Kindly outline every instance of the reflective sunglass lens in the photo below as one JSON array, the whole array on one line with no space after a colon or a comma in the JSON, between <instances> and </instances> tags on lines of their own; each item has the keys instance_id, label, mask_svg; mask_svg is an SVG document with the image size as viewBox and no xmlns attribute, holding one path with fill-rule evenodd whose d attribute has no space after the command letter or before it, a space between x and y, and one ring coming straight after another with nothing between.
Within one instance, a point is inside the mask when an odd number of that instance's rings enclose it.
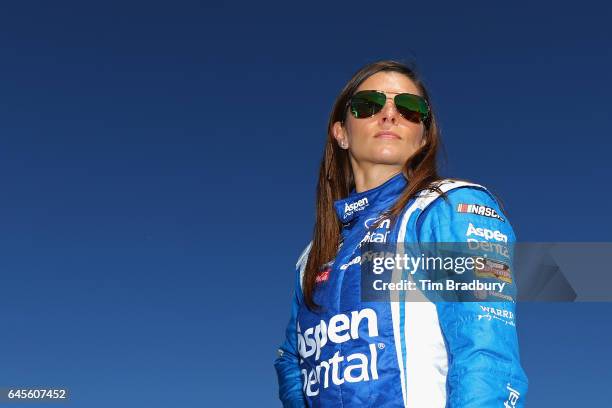
<instances>
[{"instance_id":1,"label":"reflective sunglass lens","mask_svg":"<svg viewBox=\"0 0 612 408\"><path fill-rule=\"evenodd\" d=\"M355 94L351 99L351 105L350 103L351 112L355 118L366 118L372 116L380 111L386 102L386 96L382 93L370 91L362 91Z\"/></svg>"},{"instance_id":2,"label":"reflective sunglass lens","mask_svg":"<svg viewBox=\"0 0 612 408\"><path fill-rule=\"evenodd\" d=\"M410 121L417 123L426 119L428 112L427 104L425 100L417 95L406 94L399 94L394 98L396 106L401 115Z\"/></svg>"}]
</instances>

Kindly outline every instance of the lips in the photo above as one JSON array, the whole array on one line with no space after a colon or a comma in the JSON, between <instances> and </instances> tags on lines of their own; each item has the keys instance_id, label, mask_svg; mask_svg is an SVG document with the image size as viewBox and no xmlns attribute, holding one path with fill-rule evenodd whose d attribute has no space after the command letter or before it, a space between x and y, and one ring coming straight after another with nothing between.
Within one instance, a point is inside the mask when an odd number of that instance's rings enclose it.
<instances>
[{"instance_id":1,"label":"lips","mask_svg":"<svg viewBox=\"0 0 612 408\"><path fill-rule=\"evenodd\" d=\"M399 135L391 131L379 131L381 132L377 132L374 137L376 138L385 139L396 139L400 140L401 139Z\"/></svg>"}]
</instances>

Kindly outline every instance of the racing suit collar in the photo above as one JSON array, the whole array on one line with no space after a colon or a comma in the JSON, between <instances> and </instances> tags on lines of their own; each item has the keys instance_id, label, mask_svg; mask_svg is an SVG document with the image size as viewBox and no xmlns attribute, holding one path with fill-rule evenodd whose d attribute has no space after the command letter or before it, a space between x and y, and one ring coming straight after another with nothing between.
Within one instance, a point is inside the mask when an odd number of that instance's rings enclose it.
<instances>
[{"instance_id":1,"label":"racing suit collar","mask_svg":"<svg viewBox=\"0 0 612 408\"><path fill-rule=\"evenodd\" d=\"M335 201L334 202L335 211L340 221L344 224L371 212L374 208L379 208L383 205L395 199L404 189L407 184L407 181L402 171L389 179L381 185L365 191L357 193L353 187L348 197Z\"/></svg>"}]
</instances>

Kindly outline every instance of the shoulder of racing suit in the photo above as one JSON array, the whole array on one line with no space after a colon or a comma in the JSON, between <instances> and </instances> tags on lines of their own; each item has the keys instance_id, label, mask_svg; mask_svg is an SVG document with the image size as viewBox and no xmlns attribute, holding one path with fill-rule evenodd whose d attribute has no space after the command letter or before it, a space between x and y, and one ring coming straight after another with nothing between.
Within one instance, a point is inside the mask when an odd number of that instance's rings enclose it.
<instances>
[{"instance_id":1,"label":"shoulder of racing suit","mask_svg":"<svg viewBox=\"0 0 612 408\"><path fill-rule=\"evenodd\" d=\"M446 193L444 198L437 193L425 192L417 198L416 207L423 209L416 221L416 231L421 239L429 239L450 242L461 242L475 238L497 238L507 243L512 242L516 239L512 226L502 209L497 198L483 185L450 179L445 179L438 183L440 189ZM440 233L435 237L429 234L436 230ZM497 234L492 235L490 231L501 231Z\"/></svg>"}]
</instances>

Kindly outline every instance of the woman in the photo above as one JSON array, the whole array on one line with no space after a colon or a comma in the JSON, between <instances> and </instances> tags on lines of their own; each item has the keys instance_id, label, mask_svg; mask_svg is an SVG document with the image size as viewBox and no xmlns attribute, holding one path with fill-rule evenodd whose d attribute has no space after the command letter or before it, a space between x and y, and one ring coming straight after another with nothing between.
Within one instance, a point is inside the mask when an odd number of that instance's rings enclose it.
<instances>
[{"instance_id":1,"label":"woman","mask_svg":"<svg viewBox=\"0 0 612 408\"><path fill-rule=\"evenodd\" d=\"M335 102L328 126L328 137L320 169L317 193L317 219L312 240L300 257L296 266L296 285L286 337L275 363L279 381L279 396L285 407L523 407L528 380L520 366L514 318L514 302L485 296L486 302L363 302L360 294L360 248L367 241L412 243L435 242L515 242L511 225L493 195L482 186L452 179L441 180L435 167L440 135L427 91L412 69L395 61L381 61L364 66L349 81Z\"/></svg>"}]
</instances>

